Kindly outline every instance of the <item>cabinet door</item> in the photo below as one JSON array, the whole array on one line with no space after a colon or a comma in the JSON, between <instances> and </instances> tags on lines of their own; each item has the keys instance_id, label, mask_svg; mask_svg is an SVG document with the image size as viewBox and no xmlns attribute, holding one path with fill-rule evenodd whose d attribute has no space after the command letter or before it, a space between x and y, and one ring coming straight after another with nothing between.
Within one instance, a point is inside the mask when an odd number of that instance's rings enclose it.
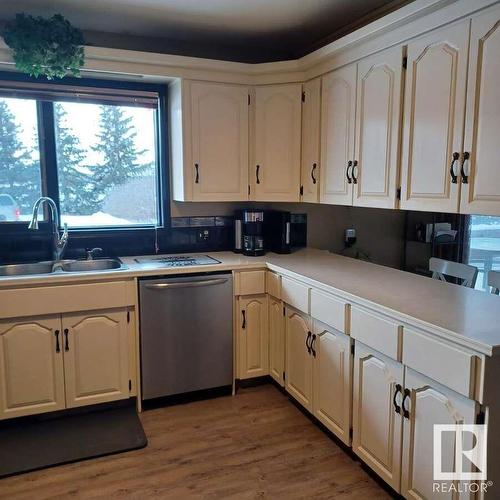
<instances>
[{"instance_id":1,"label":"cabinet door","mask_svg":"<svg viewBox=\"0 0 500 500\"><path fill-rule=\"evenodd\" d=\"M314 415L330 430L346 444L350 446L351 406L351 370L352 366L350 352L350 340L348 336L334 330L321 323L314 321L313 347L315 355L313 363L313 382L314 394L313 403Z\"/></svg>"},{"instance_id":2,"label":"cabinet door","mask_svg":"<svg viewBox=\"0 0 500 500\"><path fill-rule=\"evenodd\" d=\"M402 68L403 54L400 46L362 60L358 65L357 104L356 109L356 145L354 173L354 205L385 208L397 208L397 187L399 159L398 155L402 98Z\"/></svg>"},{"instance_id":3,"label":"cabinet door","mask_svg":"<svg viewBox=\"0 0 500 500\"><path fill-rule=\"evenodd\" d=\"M352 205L352 168L347 164L354 161L356 86L356 65L354 64L330 73L322 78L321 139L321 180L320 187L321 191L320 202L325 203L348 205Z\"/></svg>"},{"instance_id":4,"label":"cabinet door","mask_svg":"<svg viewBox=\"0 0 500 500\"><path fill-rule=\"evenodd\" d=\"M285 368L284 364L285 352L285 326L283 310L283 305L281 301L269 295L269 371L272 378L282 386L284 385L284 377L283 377Z\"/></svg>"},{"instance_id":5,"label":"cabinet door","mask_svg":"<svg viewBox=\"0 0 500 500\"><path fill-rule=\"evenodd\" d=\"M45 317L19 318L14 321L0 321L0 419L2 419L63 409L65 405L63 359L61 344L61 322L59 316Z\"/></svg>"},{"instance_id":6,"label":"cabinet door","mask_svg":"<svg viewBox=\"0 0 500 500\"><path fill-rule=\"evenodd\" d=\"M409 418L404 420L403 463L402 480L402 493L406 498L425 499L470 499L473 494L463 492L460 496L453 492L440 494L433 491L433 433L435 424L474 424L477 413L476 403L442 386L406 367L405 380L405 388L410 391L410 402L406 401L405 406L409 411ZM455 438L452 433L446 433L442 441L442 453L441 462L444 473L454 471L455 455ZM468 450L474 448L471 443L464 443L464 449ZM468 435L464 434L465 439L471 439Z\"/></svg>"},{"instance_id":7,"label":"cabinet door","mask_svg":"<svg viewBox=\"0 0 500 500\"><path fill-rule=\"evenodd\" d=\"M268 342L267 295L259 295L246 298L239 298L239 363L240 371L239 378L242 379L264 376L269 373Z\"/></svg>"},{"instance_id":8,"label":"cabinet door","mask_svg":"<svg viewBox=\"0 0 500 500\"><path fill-rule=\"evenodd\" d=\"M194 82L190 84L191 106L192 156L193 165L186 166L193 169L193 201L235 201L248 199L248 88L239 86Z\"/></svg>"},{"instance_id":9,"label":"cabinet door","mask_svg":"<svg viewBox=\"0 0 500 500\"><path fill-rule=\"evenodd\" d=\"M401 209L449 212L458 212L460 185L457 180L459 176L458 161L454 161L454 155L460 155L462 148L469 32L469 20L434 32L408 44L408 54L405 96L402 177Z\"/></svg>"},{"instance_id":10,"label":"cabinet door","mask_svg":"<svg viewBox=\"0 0 500 500\"><path fill-rule=\"evenodd\" d=\"M308 350L306 342L310 342L312 335L308 316L305 315L293 309L287 307L286 312L286 369L285 386L287 391L300 403L308 410L312 412L312 354Z\"/></svg>"},{"instance_id":11,"label":"cabinet door","mask_svg":"<svg viewBox=\"0 0 500 500\"><path fill-rule=\"evenodd\" d=\"M357 341L355 345L353 398L353 451L395 490L400 492L401 453L402 431L402 414L396 412L393 401L398 398L399 388L403 386L403 365L367 347Z\"/></svg>"},{"instance_id":12,"label":"cabinet door","mask_svg":"<svg viewBox=\"0 0 500 500\"><path fill-rule=\"evenodd\" d=\"M461 213L500 215L500 158L498 144L498 132L500 128L500 87L498 83L500 76L500 8L496 8L473 18L471 30L471 45L467 99L467 111L465 145L464 149L470 156L469 160L462 159L464 173L468 178L461 176L462 186Z\"/></svg>"},{"instance_id":13,"label":"cabinet door","mask_svg":"<svg viewBox=\"0 0 500 500\"><path fill-rule=\"evenodd\" d=\"M255 132L255 165L250 170L251 181L254 186L254 194L253 198L257 201L299 201L300 197L301 103L302 86L298 84L289 84L285 85L265 86L256 88Z\"/></svg>"},{"instance_id":14,"label":"cabinet door","mask_svg":"<svg viewBox=\"0 0 500 500\"><path fill-rule=\"evenodd\" d=\"M66 388L66 399L68 408L127 398L129 397L128 345L127 326L127 310L100 311L63 315L63 323L64 365Z\"/></svg>"},{"instance_id":15,"label":"cabinet door","mask_svg":"<svg viewBox=\"0 0 500 500\"><path fill-rule=\"evenodd\" d=\"M306 82L303 86L302 125L302 154L301 177L301 201L314 203L319 201L320 151L320 126L321 104L321 78Z\"/></svg>"}]
</instances>

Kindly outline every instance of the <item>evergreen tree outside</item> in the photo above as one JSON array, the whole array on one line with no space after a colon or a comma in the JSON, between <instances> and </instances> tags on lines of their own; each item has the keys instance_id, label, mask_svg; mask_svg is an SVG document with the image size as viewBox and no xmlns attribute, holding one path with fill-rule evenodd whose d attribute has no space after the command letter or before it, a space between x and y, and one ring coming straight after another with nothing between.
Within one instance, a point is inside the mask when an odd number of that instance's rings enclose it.
<instances>
[{"instance_id":1,"label":"evergreen tree outside","mask_svg":"<svg viewBox=\"0 0 500 500\"><path fill-rule=\"evenodd\" d=\"M13 197L23 214L29 213L36 199L40 196L41 188L40 166L34 150L24 144L20 137L22 128L10 108L7 99L0 99L0 193L6 193Z\"/></svg>"},{"instance_id":2,"label":"evergreen tree outside","mask_svg":"<svg viewBox=\"0 0 500 500\"><path fill-rule=\"evenodd\" d=\"M63 104L55 102L54 107L56 145L56 156L58 172L61 213L69 215L88 215L96 212L96 202L94 189L90 172L85 173L86 151L82 148L78 138L67 124L66 120L67 114Z\"/></svg>"}]
</instances>

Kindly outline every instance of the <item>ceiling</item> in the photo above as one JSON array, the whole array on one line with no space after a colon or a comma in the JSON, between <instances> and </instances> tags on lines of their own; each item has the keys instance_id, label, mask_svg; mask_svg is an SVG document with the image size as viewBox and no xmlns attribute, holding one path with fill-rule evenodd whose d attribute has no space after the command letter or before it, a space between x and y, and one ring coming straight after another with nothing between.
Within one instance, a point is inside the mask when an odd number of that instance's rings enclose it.
<instances>
[{"instance_id":1,"label":"ceiling","mask_svg":"<svg viewBox=\"0 0 500 500\"><path fill-rule=\"evenodd\" d=\"M179 54L251 62L260 62L294 58L305 54L410 1L406 0L84 0L0 0L0 20L7 20L19 12L47 16L59 12L85 32L88 44L120 48Z\"/></svg>"}]
</instances>

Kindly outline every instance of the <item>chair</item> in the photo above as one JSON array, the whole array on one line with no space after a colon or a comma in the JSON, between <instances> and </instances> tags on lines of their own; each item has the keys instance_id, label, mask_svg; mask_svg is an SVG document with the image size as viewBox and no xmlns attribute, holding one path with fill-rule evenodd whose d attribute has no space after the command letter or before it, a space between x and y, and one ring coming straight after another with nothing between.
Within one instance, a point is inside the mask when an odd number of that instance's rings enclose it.
<instances>
[{"instance_id":1,"label":"chair","mask_svg":"<svg viewBox=\"0 0 500 500\"><path fill-rule=\"evenodd\" d=\"M447 282L445 276L461 279L462 280L461 285L471 288L474 288L477 280L478 272L477 267L469 265L432 257L429 261L429 270L432 271L432 278Z\"/></svg>"},{"instance_id":2,"label":"chair","mask_svg":"<svg viewBox=\"0 0 500 500\"><path fill-rule=\"evenodd\" d=\"M500 271L493 271L493 270L488 272L488 284L491 288L491 293L498 295L500 294Z\"/></svg>"}]
</instances>

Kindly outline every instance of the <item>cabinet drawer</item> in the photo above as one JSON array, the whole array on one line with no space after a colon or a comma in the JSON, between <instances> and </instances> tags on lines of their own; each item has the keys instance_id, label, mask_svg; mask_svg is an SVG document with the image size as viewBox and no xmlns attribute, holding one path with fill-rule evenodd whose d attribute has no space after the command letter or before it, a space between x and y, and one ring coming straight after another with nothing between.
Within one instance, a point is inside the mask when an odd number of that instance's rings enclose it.
<instances>
[{"instance_id":1,"label":"cabinet drawer","mask_svg":"<svg viewBox=\"0 0 500 500\"><path fill-rule=\"evenodd\" d=\"M266 277L266 293L275 297L281 300L281 276L275 273L271 272L267 272Z\"/></svg>"},{"instance_id":2,"label":"cabinet drawer","mask_svg":"<svg viewBox=\"0 0 500 500\"><path fill-rule=\"evenodd\" d=\"M309 314L309 287L306 285L286 277L282 277L282 288L281 292L283 301L302 312Z\"/></svg>"},{"instance_id":3,"label":"cabinet drawer","mask_svg":"<svg viewBox=\"0 0 500 500\"><path fill-rule=\"evenodd\" d=\"M235 295L253 295L265 293L265 284L266 270L257 270L255 271L249 271L239 272L235 274L234 287L234 291Z\"/></svg>"},{"instance_id":4,"label":"cabinet drawer","mask_svg":"<svg viewBox=\"0 0 500 500\"><path fill-rule=\"evenodd\" d=\"M352 306L351 311L351 318L350 333L352 337L370 347L398 361L401 359L402 330L402 326L397 323L374 312Z\"/></svg>"},{"instance_id":5,"label":"cabinet drawer","mask_svg":"<svg viewBox=\"0 0 500 500\"><path fill-rule=\"evenodd\" d=\"M330 294L312 288L311 293L310 304L312 317L326 324L343 333L348 333L347 328L347 321L349 310L349 305L344 301Z\"/></svg>"},{"instance_id":6,"label":"cabinet drawer","mask_svg":"<svg viewBox=\"0 0 500 500\"><path fill-rule=\"evenodd\" d=\"M403 363L424 375L469 398L474 398L476 356L437 339L405 328L404 334Z\"/></svg>"}]
</instances>

